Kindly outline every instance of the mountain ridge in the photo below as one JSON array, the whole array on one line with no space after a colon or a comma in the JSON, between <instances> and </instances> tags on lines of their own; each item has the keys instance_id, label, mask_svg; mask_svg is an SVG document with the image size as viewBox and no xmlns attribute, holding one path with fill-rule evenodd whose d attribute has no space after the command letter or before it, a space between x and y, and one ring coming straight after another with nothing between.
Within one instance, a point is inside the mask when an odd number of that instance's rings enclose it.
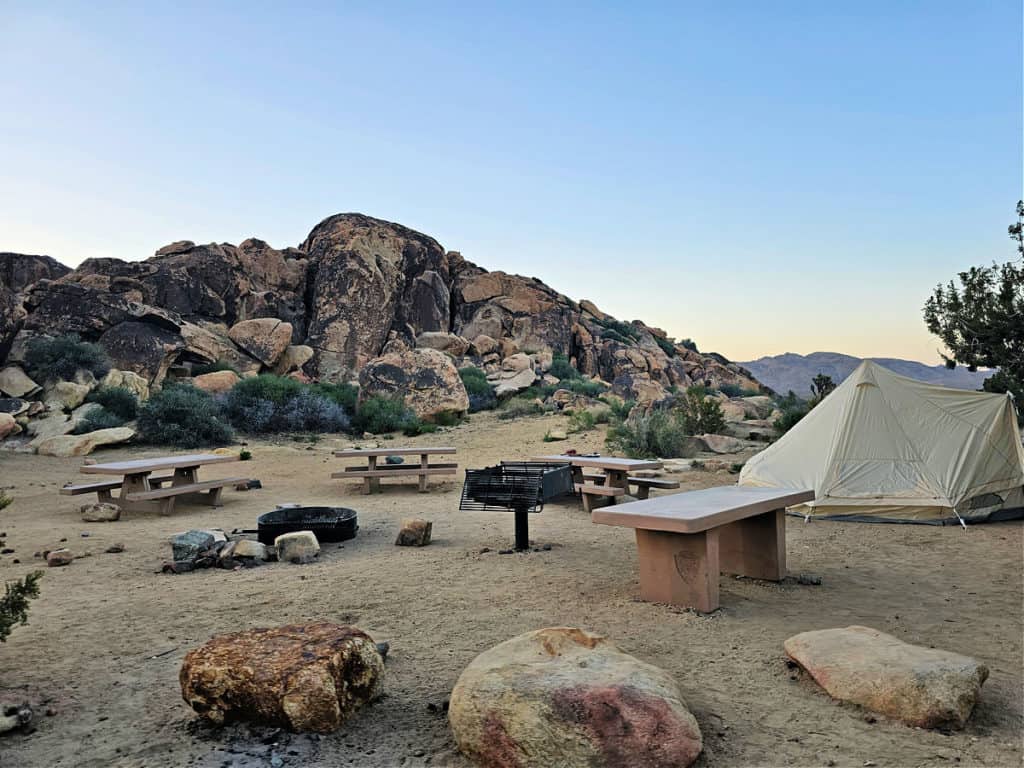
<instances>
[{"instance_id":1,"label":"mountain ridge","mask_svg":"<svg viewBox=\"0 0 1024 768\"><path fill-rule=\"evenodd\" d=\"M959 389L980 390L983 382L993 372L980 370L972 373L962 366L950 370L943 364L932 366L916 361L884 357L861 358L836 352L816 352L806 355L791 353L762 357L756 360L736 363L749 371L762 383L781 394L791 390L801 396L811 395L810 385L814 376L821 373L831 376L836 385L843 380L866 358L898 374L921 381Z\"/></svg>"}]
</instances>

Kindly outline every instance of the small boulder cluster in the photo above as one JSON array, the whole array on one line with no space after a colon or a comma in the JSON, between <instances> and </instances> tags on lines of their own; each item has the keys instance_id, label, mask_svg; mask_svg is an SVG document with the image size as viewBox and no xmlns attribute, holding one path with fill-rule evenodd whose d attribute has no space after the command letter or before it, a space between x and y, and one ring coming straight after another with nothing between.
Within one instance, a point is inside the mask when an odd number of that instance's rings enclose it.
<instances>
[{"instance_id":1,"label":"small boulder cluster","mask_svg":"<svg viewBox=\"0 0 1024 768\"><path fill-rule=\"evenodd\" d=\"M229 537L221 529L193 529L174 536L171 541L172 559L164 563L162 569L164 573L179 574L201 569L218 568L229 570L256 567L268 562L284 562L294 564L304 564L314 562L320 553L320 546L315 534L310 531L299 531L283 534L275 538L274 546L267 546L256 540L242 536Z\"/></svg>"}]
</instances>

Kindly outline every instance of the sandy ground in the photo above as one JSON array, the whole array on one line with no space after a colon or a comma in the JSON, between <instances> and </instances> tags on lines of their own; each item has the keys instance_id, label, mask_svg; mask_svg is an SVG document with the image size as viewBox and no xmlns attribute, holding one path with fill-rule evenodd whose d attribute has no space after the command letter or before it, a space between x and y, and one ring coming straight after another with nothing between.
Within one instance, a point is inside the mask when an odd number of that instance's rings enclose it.
<instances>
[{"instance_id":1,"label":"sandy ground","mask_svg":"<svg viewBox=\"0 0 1024 768\"><path fill-rule=\"evenodd\" d=\"M0 530L16 553L0 556L0 581L19 577L42 564L32 553L66 544L84 557L65 568L47 569L29 621L0 646L0 699L33 701L43 714L34 732L0 737L0 766L257 766L276 765L368 766L467 765L455 749L442 708L459 673L477 653L516 634L544 626L577 625L608 635L624 649L676 676L706 738L699 766L802 765L876 766L1022 765L1022 524L1017 522L968 529L788 520L789 571L819 575L822 585L776 584L722 577L722 610L706 616L639 601L635 547L630 530L592 525L575 503L552 504L531 518L531 535L551 551L499 556L512 539L511 514L458 512L458 480L435 485L422 496L411 483L368 497L328 476L341 463L328 453L351 440L328 438L316 445L252 443L253 463L209 468L206 477L250 473L263 481L263 491L227 492L222 509L184 505L171 519L138 514L113 524L84 524L76 512L85 497L61 497L57 488L78 476L79 460L0 454L0 483L16 500L0 517ZM180 696L177 674L184 653L218 632L308 620L351 622L391 645L385 696L333 735L317 739L237 726L219 731L199 726ZM948 734L911 729L833 702L810 681L786 668L783 639L801 630L867 624L912 642L973 654L992 670L968 729ZM360 536L342 547L330 544L313 566L277 564L236 572L213 570L175 576L158 573L172 533L192 527L254 528L257 515L287 501L351 506L360 512ZM557 415L504 423L485 415L446 433L394 443L456 445L460 466L478 466L567 447L599 450L604 436L598 431L567 443L543 444L542 435L565 420ZM393 546L399 517L416 514L433 520L435 542L422 550ZM689 472L678 475L685 489L734 482L729 475ZM103 461L163 453L136 449L97 453ZM123 554L103 553L115 541L126 545Z\"/></svg>"}]
</instances>

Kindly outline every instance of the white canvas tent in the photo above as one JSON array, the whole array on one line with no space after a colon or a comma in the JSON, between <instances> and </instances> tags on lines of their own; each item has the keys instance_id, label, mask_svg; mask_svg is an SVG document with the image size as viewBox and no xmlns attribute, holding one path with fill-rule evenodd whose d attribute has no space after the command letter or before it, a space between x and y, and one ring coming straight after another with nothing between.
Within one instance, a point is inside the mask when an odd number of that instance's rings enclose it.
<instances>
[{"instance_id":1,"label":"white canvas tent","mask_svg":"<svg viewBox=\"0 0 1024 768\"><path fill-rule=\"evenodd\" d=\"M788 488L814 488L816 501L790 510L806 516L868 520L934 523L973 522L1016 516L1013 511L1024 508L1024 455L1012 400L1006 395L951 389L899 376L873 362L865 361L838 387L777 442L748 461L740 475L739 485Z\"/></svg>"}]
</instances>

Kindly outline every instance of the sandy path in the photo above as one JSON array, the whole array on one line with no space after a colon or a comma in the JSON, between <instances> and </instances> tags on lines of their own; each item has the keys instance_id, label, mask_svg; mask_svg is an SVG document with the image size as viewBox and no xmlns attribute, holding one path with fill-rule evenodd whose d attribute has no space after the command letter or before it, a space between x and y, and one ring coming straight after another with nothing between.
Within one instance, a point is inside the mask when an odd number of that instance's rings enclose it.
<instances>
[{"instance_id":1,"label":"sandy path","mask_svg":"<svg viewBox=\"0 0 1024 768\"><path fill-rule=\"evenodd\" d=\"M55 547L63 536L75 551L93 553L63 569L47 569L27 627L20 627L0 649L0 698L49 700L55 715L41 718L35 733L0 740L0 766L268 766L271 750L287 765L362 766L466 765L453 746L441 706L461 670L477 653L515 634L547 625L579 625L611 636L622 648L675 674L706 737L700 766L791 765L889 766L1020 765L1022 760L1022 526L1020 522L962 529L788 521L790 571L821 575L820 587L722 579L722 610L706 617L637 601L635 546L628 530L591 525L576 504L553 504L531 519L531 536L554 549L520 556L480 552L510 545L512 515L458 512L458 482L448 482L421 496L411 483L368 498L328 476L341 463L327 454L348 439L326 439L309 451L297 443L253 444L253 463L210 469L207 476L251 473L263 481L264 490L227 494L223 509L185 506L171 518L136 515L114 524L84 524L76 513L82 498L60 497L56 489L77 476L78 460L0 454L0 483L17 501L0 515L13 555L0 556L0 581L18 577L40 564L32 552ZM267 746L243 727L217 731L197 727L180 697L177 674L183 653L218 632L315 619L351 622L392 645L385 696L337 733L322 739L300 736ZM855 708L835 704L805 679L793 680L783 661L782 640L800 630L863 623L915 642L973 654L992 668L975 716L965 731L949 735L912 729L882 720L871 723ZM155 572L169 555L168 535L193 526L254 527L256 515L284 501L348 505L360 511L360 535L340 548L326 548L319 563L307 566L275 565L240 572L208 571L172 577ZM543 444L541 437L561 416L498 423L488 414L448 433L394 441L398 444L455 444L463 468L555 451L570 444ZM435 543L423 550L393 547L399 517L420 514L434 521ZM693 472L679 475L686 489L734 481L734 477ZM570 443L579 449L600 449L603 436L597 431ZM122 555L102 552L116 540L127 547ZM125 458L127 451L109 451L96 459Z\"/></svg>"}]
</instances>

